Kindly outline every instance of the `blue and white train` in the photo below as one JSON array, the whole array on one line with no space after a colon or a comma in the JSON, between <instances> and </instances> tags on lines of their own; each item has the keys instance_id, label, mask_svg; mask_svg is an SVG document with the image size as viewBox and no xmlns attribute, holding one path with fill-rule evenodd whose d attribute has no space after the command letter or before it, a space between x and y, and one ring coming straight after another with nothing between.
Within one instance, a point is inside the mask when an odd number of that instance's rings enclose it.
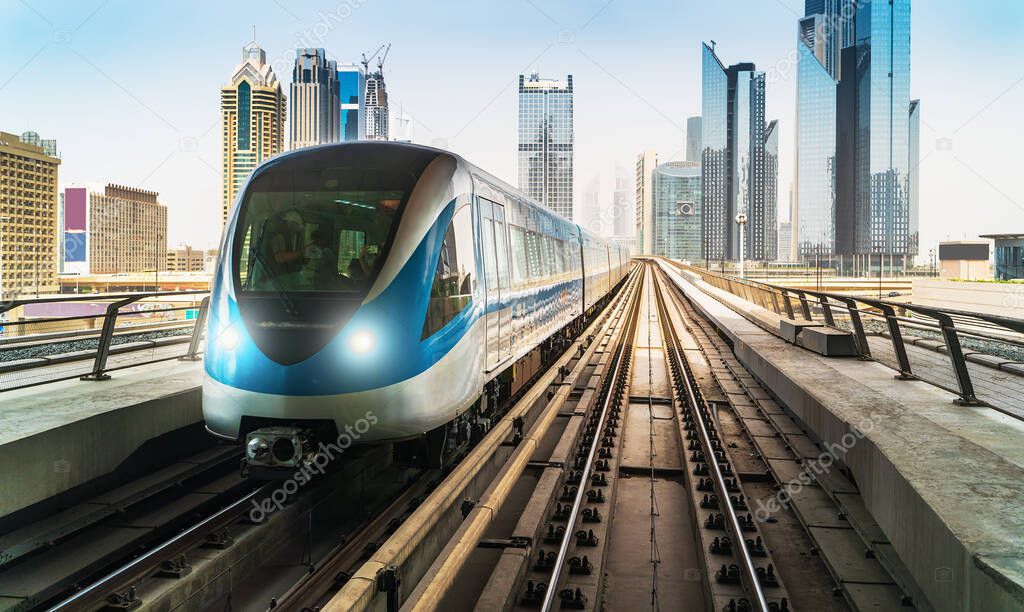
<instances>
[{"instance_id":1,"label":"blue and white train","mask_svg":"<svg viewBox=\"0 0 1024 612\"><path fill-rule=\"evenodd\" d=\"M309 458L310 449L343 436L365 442L432 439L438 452L484 422L499 402L512 394L539 369L543 353L563 344L628 274L629 252L545 210L513 188L450 152L410 144L357 142L304 149L277 156L258 167L246 183L228 220L210 300L202 405L209 432L245 444L250 465L292 467Z\"/></svg>"}]
</instances>

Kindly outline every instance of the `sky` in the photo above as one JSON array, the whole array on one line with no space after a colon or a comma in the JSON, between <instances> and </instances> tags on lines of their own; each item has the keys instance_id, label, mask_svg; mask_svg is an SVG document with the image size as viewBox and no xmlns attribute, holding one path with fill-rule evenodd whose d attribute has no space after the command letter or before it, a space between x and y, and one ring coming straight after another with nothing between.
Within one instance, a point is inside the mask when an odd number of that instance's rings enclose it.
<instances>
[{"instance_id":1,"label":"sky","mask_svg":"<svg viewBox=\"0 0 1024 612\"><path fill-rule=\"evenodd\" d=\"M61 185L118 183L158 191L169 212L168 242L212 249L220 241L221 171L219 88L227 82L253 32L286 87L296 46L325 47L330 58L353 63L385 42L393 44L384 68L393 115L402 110L412 118L410 137L423 144L440 143L515 185L517 75L537 70L548 79L574 75L577 218L610 215L579 210L583 186L597 178L608 193L617 167L631 175L637 153L653 148L662 162L684 159L686 118L700 113L700 44L713 39L724 64L751 61L768 74L766 117L780 120L779 210L785 216L793 170L797 18L804 12L801 0L468 0L423 2L419 0L286 0L141 2L129 0L0 0L0 130L16 133L31 130L58 141ZM912 9L912 98L921 98L921 223L923 260L940 240L974 238L979 234L1024 230L1024 186L1019 145L1024 139L1024 3L1017 0L915 0Z\"/></svg>"}]
</instances>

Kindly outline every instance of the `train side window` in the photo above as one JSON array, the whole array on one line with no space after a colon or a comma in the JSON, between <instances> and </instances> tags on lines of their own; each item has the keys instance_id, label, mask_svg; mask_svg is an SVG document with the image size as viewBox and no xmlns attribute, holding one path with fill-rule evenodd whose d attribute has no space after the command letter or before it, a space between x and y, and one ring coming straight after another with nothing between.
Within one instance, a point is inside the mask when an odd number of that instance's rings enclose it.
<instances>
[{"instance_id":1,"label":"train side window","mask_svg":"<svg viewBox=\"0 0 1024 612\"><path fill-rule=\"evenodd\" d=\"M534 232L527 230L526 237L528 260L528 269L529 277L531 281L535 280L542 276L542 270L539 258L539 236Z\"/></svg>"},{"instance_id":2,"label":"train side window","mask_svg":"<svg viewBox=\"0 0 1024 612\"><path fill-rule=\"evenodd\" d=\"M456 213L448 227L441 248L432 286L421 338L425 339L438 331L465 309L472 301L472 295L475 288L475 281L473 276L474 256L472 225L472 210L470 206L465 206Z\"/></svg>"},{"instance_id":3,"label":"train side window","mask_svg":"<svg viewBox=\"0 0 1024 612\"><path fill-rule=\"evenodd\" d=\"M513 287L520 287L525 285L528 279L527 264L527 257L524 231L520 226L509 225L510 233L512 273L512 283Z\"/></svg>"}]
</instances>

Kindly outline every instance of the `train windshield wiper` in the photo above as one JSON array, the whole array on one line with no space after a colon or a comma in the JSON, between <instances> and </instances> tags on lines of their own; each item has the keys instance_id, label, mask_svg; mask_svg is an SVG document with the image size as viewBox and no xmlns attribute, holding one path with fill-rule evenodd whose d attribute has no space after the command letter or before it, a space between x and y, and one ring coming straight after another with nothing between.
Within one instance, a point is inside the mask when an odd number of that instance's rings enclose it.
<instances>
[{"instance_id":1,"label":"train windshield wiper","mask_svg":"<svg viewBox=\"0 0 1024 612\"><path fill-rule=\"evenodd\" d=\"M260 250L265 235L266 225L269 219L265 219L261 225L259 237L249 246L249 252L250 258L256 261L262 267L263 272L270 281L271 285L284 307L286 312L295 318L301 319L302 316L290 294L282 287L276 276L268 265ZM246 279L246 286L252 290L253 276L251 269Z\"/></svg>"}]
</instances>

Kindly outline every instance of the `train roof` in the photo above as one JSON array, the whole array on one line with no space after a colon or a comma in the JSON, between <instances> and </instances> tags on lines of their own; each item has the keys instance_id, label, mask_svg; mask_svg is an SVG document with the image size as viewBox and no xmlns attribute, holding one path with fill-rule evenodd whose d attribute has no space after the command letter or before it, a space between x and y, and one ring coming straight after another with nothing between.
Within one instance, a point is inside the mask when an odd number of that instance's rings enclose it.
<instances>
[{"instance_id":1,"label":"train roof","mask_svg":"<svg viewBox=\"0 0 1024 612\"><path fill-rule=\"evenodd\" d=\"M279 161L292 157L310 153L318 149L342 147L353 147L411 149L433 152L439 155L447 155L456 161L457 169L467 174L472 181L475 187L481 179L492 187L496 187L510 195L520 199L529 205L545 212L566 223L576 226L582 235L590 240L615 245L612 241L586 229L578 223L564 218L534 200L517 188L491 173L472 163L462 156L451 151L430 146L412 143L389 141L354 141L350 142L335 143L312 146L285 152L271 158L267 161Z\"/></svg>"}]
</instances>

